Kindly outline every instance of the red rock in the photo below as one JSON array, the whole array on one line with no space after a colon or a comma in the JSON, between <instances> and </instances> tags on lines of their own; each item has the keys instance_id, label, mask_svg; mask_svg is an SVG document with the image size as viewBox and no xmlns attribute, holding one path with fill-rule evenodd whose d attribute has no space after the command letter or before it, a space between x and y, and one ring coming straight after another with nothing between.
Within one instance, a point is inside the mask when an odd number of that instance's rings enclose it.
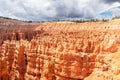
<instances>
[{"instance_id":1,"label":"red rock","mask_svg":"<svg viewBox=\"0 0 120 80\"><path fill-rule=\"evenodd\" d=\"M119 52L119 48L120 30L116 29L111 29L114 27L110 26L111 27L105 30L104 31L104 26L108 25L108 22L103 23L101 22L95 23L91 22L83 23L78 23L78 24L71 22L70 23L66 22L65 23L59 22L53 22L49 23L40 23L40 26L35 29L37 31L30 30L26 31L25 29L21 29L20 31L9 31L4 34L0 35L0 43L2 44L3 40L12 40L10 41L5 41L0 49L2 49L0 52L0 58L3 62L2 66L0 64L0 68L3 66L5 67L0 72L1 72L0 77L4 78L10 74L9 79L12 80L18 79L19 80L77 80L81 79L90 80L96 79L101 80L119 80L119 75L120 71L119 69L120 65L118 61L120 60L119 57L120 56ZM119 25L119 21L109 21L109 25ZM115 37L116 34L119 37ZM97 27L95 26L98 25ZM87 29L90 28L89 30ZM113 76L115 77L110 77Z\"/></svg>"}]
</instances>

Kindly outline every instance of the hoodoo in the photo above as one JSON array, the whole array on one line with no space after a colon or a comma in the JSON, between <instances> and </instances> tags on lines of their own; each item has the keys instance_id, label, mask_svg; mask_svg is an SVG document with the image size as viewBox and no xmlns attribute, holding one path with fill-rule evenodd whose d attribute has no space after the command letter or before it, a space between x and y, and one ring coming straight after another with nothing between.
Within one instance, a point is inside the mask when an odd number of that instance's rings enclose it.
<instances>
[{"instance_id":1,"label":"hoodoo","mask_svg":"<svg viewBox=\"0 0 120 80\"><path fill-rule=\"evenodd\" d=\"M21 31L17 31L17 28L15 31L7 30L5 27L0 35L0 45L1 43L0 52L0 79L3 80L97 80L119 80L120 78L120 62L119 64L120 56L120 19L115 19L117 20L111 20L103 22L102 21L96 22L86 22L82 23L68 22L51 22L37 23L35 24L31 23L26 23L24 26ZM28 24L32 27L26 30L26 28L28 28Z\"/></svg>"}]
</instances>

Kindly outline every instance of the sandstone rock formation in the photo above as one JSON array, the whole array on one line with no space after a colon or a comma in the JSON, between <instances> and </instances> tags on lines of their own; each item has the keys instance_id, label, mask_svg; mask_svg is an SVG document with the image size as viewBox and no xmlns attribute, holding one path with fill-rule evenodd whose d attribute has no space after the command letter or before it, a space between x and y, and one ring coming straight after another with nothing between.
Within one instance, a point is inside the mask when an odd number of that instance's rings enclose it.
<instances>
[{"instance_id":1,"label":"sandstone rock formation","mask_svg":"<svg viewBox=\"0 0 120 80\"><path fill-rule=\"evenodd\" d=\"M102 80L119 80L120 78L120 66L119 61L120 51L119 53L120 47L120 28L119 24L120 20L113 20L115 21L101 22L90 22L84 23L62 22L40 23L40 26L39 26L32 31L28 32L25 31L17 33L18 35L14 34L13 39L5 40L2 45L0 55L0 79L7 80L84 80L97 80L95 79ZM18 38L19 35L19 40Z\"/></svg>"}]
</instances>

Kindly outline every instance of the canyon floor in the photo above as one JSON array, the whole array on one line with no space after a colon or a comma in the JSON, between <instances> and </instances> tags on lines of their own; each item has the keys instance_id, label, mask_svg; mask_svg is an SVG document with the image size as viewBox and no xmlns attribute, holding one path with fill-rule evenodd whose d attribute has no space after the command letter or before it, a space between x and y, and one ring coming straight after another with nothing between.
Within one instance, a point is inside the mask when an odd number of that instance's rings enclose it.
<instances>
[{"instance_id":1,"label":"canyon floor","mask_svg":"<svg viewBox=\"0 0 120 80\"><path fill-rule=\"evenodd\" d=\"M64 21L54 22L45 22L41 23L35 22L26 22L17 20L0 18L0 23L0 80L120 80L120 61L119 63L120 57L120 21L119 19L111 20L103 22L104 21L94 22L88 22L80 23Z\"/></svg>"}]
</instances>

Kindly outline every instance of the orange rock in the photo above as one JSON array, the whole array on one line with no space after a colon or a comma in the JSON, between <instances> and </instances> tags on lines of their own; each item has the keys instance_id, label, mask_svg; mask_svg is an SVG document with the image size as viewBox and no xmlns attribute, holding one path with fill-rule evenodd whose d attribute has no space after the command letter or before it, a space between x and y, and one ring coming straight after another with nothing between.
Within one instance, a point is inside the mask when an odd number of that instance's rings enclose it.
<instances>
[{"instance_id":1,"label":"orange rock","mask_svg":"<svg viewBox=\"0 0 120 80\"><path fill-rule=\"evenodd\" d=\"M0 43L4 44L2 46L0 49L0 59L5 61L0 67L0 69L3 65L4 67L5 68L0 71L1 72L0 77L5 77L9 75L7 74L10 74L9 78L12 80L18 79L19 80L80 80L78 79L92 80L96 79L101 80L118 80L120 79L119 75L120 71L119 66L120 68L119 59L120 61L119 55L120 57L119 47L120 47L119 43L120 39L120 31L118 26L116 30L113 26L116 25L120 26L119 25L119 20L111 20L113 21L104 22L100 22L96 23L92 22L81 23L67 22L50 22L40 23L40 26L39 26L33 30L27 32L26 30L22 29L20 31L14 32L15 31L8 33L10 34L0 34ZM4 40L8 40L7 39L12 41L6 41L3 43L3 39ZM109 28L105 26L109 24Z\"/></svg>"}]
</instances>

